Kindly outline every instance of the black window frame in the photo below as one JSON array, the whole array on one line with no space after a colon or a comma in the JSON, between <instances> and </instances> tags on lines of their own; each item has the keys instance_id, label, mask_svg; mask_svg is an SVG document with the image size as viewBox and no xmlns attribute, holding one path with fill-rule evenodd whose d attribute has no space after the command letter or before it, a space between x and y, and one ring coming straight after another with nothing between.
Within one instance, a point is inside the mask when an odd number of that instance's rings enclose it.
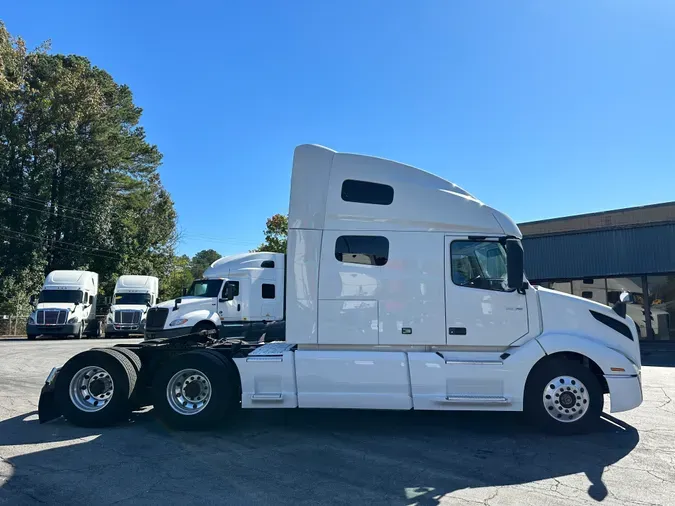
<instances>
[{"instance_id":1,"label":"black window frame","mask_svg":"<svg viewBox=\"0 0 675 506\"><path fill-rule=\"evenodd\" d=\"M342 235L336 238L334 253L336 260L342 263L357 265L377 267L384 267L388 262L390 254L390 243L388 238L384 236L366 235ZM385 251L384 255L380 255L381 251L372 253L378 248L372 248L370 252L360 251L346 251L351 249L350 242L354 243L365 239L372 239L383 242L378 249ZM344 255L365 255L371 259L371 263L367 263L345 260ZM346 249L345 251L338 251L338 246L341 242L345 243Z\"/></svg>"},{"instance_id":2,"label":"black window frame","mask_svg":"<svg viewBox=\"0 0 675 506\"><path fill-rule=\"evenodd\" d=\"M263 283L261 289L261 294L263 299L275 299L276 297L276 288L275 284L269 283ZM269 292L266 296L266 287L269 291L269 287L271 287L271 296L269 296Z\"/></svg>"},{"instance_id":3,"label":"black window frame","mask_svg":"<svg viewBox=\"0 0 675 506\"><path fill-rule=\"evenodd\" d=\"M394 188L386 184L353 179L347 179L343 181L341 188L341 197L343 201L357 203L375 205L392 205L394 198Z\"/></svg>"},{"instance_id":4,"label":"black window frame","mask_svg":"<svg viewBox=\"0 0 675 506\"><path fill-rule=\"evenodd\" d=\"M229 280L227 280L223 285L221 290L220 299L224 299L227 288L229 284L232 284L235 288L233 292L233 297L235 297L239 295L239 281Z\"/></svg>"},{"instance_id":5,"label":"black window frame","mask_svg":"<svg viewBox=\"0 0 675 506\"><path fill-rule=\"evenodd\" d=\"M455 273L453 259L453 245L457 243L496 243L502 247L506 256L506 250L501 242L497 240L487 240L465 239L452 240L449 247L450 263L450 277L453 284L459 287L463 288L478 289L508 293L516 291L512 288L505 288L506 285L499 286L491 283L487 286L479 285L481 286L458 283L455 278ZM486 280L489 281L498 281L496 280Z\"/></svg>"}]
</instances>

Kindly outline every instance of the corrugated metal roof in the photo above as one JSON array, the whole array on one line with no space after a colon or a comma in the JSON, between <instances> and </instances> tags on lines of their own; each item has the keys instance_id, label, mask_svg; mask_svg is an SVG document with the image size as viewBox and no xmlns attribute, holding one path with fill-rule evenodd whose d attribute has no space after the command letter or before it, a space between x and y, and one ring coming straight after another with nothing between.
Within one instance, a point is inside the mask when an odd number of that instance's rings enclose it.
<instances>
[{"instance_id":1,"label":"corrugated metal roof","mask_svg":"<svg viewBox=\"0 0 675 506\"><path fill-rule=\"evenodd\" d=\"M675 223L644 227L612 229L523 238L527 279L537 280L574 279L589 277L670 273L675 272Z\"/></svg>"}]
</instances>

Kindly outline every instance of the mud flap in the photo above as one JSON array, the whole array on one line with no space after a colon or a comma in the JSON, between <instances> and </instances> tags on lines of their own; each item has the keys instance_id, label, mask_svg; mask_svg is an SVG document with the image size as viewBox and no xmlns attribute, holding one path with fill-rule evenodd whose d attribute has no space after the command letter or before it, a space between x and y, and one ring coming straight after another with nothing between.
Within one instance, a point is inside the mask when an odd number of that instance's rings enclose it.
<instances>
[{"instance_id":1,"label":"mud flap","mask_svg":"<svg viewBox=\"0 0 675 506\"><path fill-rule=\"evenodd\" d=\"M55 396L55 380L61 368L54 368L50 373L41 391L38 406L39 423L42 424L60 417L62 414L57 404Z\"/></svg>"}]
</instances>

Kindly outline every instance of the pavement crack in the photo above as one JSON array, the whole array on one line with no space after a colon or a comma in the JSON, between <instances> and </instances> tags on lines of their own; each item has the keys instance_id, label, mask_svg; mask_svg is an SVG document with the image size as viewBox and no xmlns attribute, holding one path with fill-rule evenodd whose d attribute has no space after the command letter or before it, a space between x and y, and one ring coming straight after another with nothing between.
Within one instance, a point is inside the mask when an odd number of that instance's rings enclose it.
<instances>
[{"instance_id":1,"label":"pavement crack","mask_svg":"<svg viewBox=\"0 0 675 506\"><path fill-rule=\"evenodd\" d=\"M667 393L664 387L659 387L663 394L666 398L668 400L662 404L658 406L657 405L657 409L660 409L667 405L671 403L672 399Z\"/></svg>"},{"instance_id":2,"label":"pavement crack","mask_svg":"<svg viewBox=\"0 0 675 506\"><path fill-rule=\"evenodd\" d=\"M487 506L491 505L490 504L490 501L496 498L498 494L500 489L498 488L497 488L494 493L483 501L483 503Z\"/></svg>"}]
</instances>

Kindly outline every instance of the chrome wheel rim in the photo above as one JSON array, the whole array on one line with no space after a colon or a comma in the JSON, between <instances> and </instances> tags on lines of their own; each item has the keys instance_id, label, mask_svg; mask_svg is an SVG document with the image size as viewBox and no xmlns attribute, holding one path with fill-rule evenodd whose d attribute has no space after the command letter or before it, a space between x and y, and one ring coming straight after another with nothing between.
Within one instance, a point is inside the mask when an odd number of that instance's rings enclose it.
<instances>
[{"instance_id":1,"label":"chrome wheel rim","mask_svg":"<svg viewBox=\"0 0 675 506\"><path fill-rule=\"evenodd\" d=\"M168 402L171 408L176 412L182 415L194 415L203 411L209 403L211 398L212 389L210 381L206 375L200 371L195 369L184 369L174 374L167 384L166 393Z\"/></svg>"},{"instance_id":2,"label":"chrome wheel rim","mask_svg":"<svg viewBox=\"0 0 675 506\"><path fill-rule=\"evenodd\" d=\"M590 398L588 390L584 384L577 378L570 376L558 376L550 381L545 387L543 393L543 400L544 408L551 417L560 422L565 423L570 423L575 422L582 418L586 413L590 406Z\"/></svg>"},{"instance_id":3,"label":"chrome wheel rim","mask_svg":"<svg viewBox=\"0 0 675 506\"><path fill-rule=\"evenodd\" d=\"M74 406L78 409L85 412L96 412L101 410L107 406L112 398L114 393L114 383L110 374L103 368L96 366L88 366L81 369L75 374L71 380L69 390L70 398Z\"/></svg>"}]
</instances>

